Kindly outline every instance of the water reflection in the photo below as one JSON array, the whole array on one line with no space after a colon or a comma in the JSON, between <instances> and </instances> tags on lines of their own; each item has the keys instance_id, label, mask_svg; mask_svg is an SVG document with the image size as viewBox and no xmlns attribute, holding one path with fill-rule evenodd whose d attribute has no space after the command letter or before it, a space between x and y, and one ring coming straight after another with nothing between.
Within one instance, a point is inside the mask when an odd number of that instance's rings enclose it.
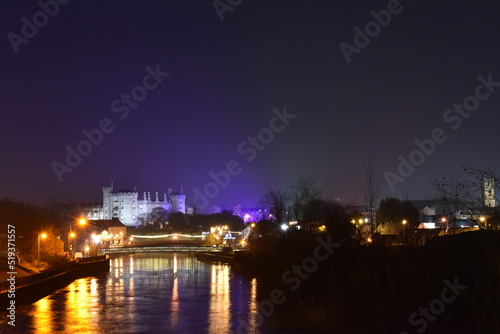
<instances>
[{"instance_id":1,"label":"water reflection","mask_svg":"<svg viewBox=\"0 0 500 334\"><path fill-rule=\"evenodd\" d=\"M36 328L39 329L38 333L45 333L49 334L54 332L51 326L52 325L50 312L50 308L51 300L49 299L41 299L36 305L36 311L35 311L38 316L34 319Z\"/></svg>"},{"instance_id":2,"label":"water reflection","mask_svg":"<svg viewBox=\"0 0 500 334\"><path fill-rule=\"evenodd\" d=\"M226 333L230 332L230 311L231 307L229 281L229 270L228 266L220 265L213 265L211 271L210 294L209 321L209 325L208 332L211 334Z\"/></svg>"},{"instance_id":3,"label":"water reflection","mask_svg":"<svg viewBox=\"0 0 500 334\"><path fill-rule=\"evenodd\" d=\"M257 298L257 280L256 278L252 278L251 283L250 297L249 304L250 307L248 315L248 323L250 332L255 332L257 328L258 305Z\"/></svg>"},{"instance_id":4,"label":"water reflection","mask_svg":"<svg viewBox=\"0 0 500 334\"><path fill-rule=\"evenodd\" d=\"M158 332L169 333L237 333L240 318L248 323L250 333L262 333L257 327L257 280L237 275L226 265L201 263L190 254L180 253L158 253L129 255L112 259L110 272L102 277L78 279L63 289L30 305L19 308L15 331L22 333L150 333ZM4 321L0 328L0 332L7 327Z\"/></svg>"},{"instance_id":5,"label":"water reflection","mask_svg":"<svg viewBox=\"0 0 500 334\"><path fill-rule=\"evenodd\" d=\"M179 281L176 276L177 274L177 254L174 254L173 269L173 284L171 302L171 326L175 328L176 327L178 323L179 301L179 287L178 285Z\"/></svg>"}]
</instances>

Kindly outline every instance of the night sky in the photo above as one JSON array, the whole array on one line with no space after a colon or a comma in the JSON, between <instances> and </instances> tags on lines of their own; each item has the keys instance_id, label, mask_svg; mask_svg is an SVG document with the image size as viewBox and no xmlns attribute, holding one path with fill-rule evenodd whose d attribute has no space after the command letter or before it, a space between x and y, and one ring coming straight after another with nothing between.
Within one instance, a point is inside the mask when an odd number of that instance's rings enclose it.
<instances>
[{"instance_id":1,"label":"night sky","mask_svg":"<svg viewBox=\"0 0 500 334\"><path fill-rule=\"evenodd\" d=\"M102 187L113 181L116 189L137 187L137 191L166 192L168 188L184 189L189 207L196 188L202 192L212 180L210 174L231 168L230 180L220 179L222 186L210 187L210 204L254 206L267 189L287 189L301 176L314 179L326 198L361 203L358 181L370 156L374 162L381 185L380 197L400 195L403 183L417 200L428 190L430 178L459 175L463 163L500 173L500 156L496 153L500 113L500 65L500 3L496 1L419 0L385 1L248 1L219 1L219 14L211 0L155 1L70 1L48 9L53 15L36 14L43 9L36 1L1 1L1 116L0 196L42 204L50 198L68 202L101 201ZM422 163L402 182L394 183L394 193L386 180L387 170L397 176L400 155L407 159L417 147L414 141L430 138L435 129L442 129L433 151L422 159L416 152L412 160ZM80 150L86 154L71 167L66 163L67 147L74 149L87 138L81 131L93 132L95 144L80 144ZM357 35L356 26L364 35L367 22L375 21L374 12L384 24L369 24L370 42ZM466 99L472 112L446 112L456 104L463 104ZM481 100L475 96L481 77L494 83L479 89ZM350 44L350 64L339 46ZM36 34L29 28L35 16L39 26ZM109 133L91 131L100 127Z\"/></svg>"}]
</instances>

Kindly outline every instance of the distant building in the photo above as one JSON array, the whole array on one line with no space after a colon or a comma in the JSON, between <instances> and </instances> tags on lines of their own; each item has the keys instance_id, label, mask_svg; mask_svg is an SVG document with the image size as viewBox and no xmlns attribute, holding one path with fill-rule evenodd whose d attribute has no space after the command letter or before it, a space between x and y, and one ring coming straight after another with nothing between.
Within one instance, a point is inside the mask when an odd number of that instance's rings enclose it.
<instances>
[{"instance_id":1,"label":"distant building","mask_svg":"<svg viewBox=\"0 0 500 334\"><path fill-rule=\"evenodd\" d=\"M168 190L168 194L164 193L161 201L157 191L153 199L150 192L144 192L142 198L139 198L139 194L134 188L134 191L126 189L115 191L112 185L103 187L103 203L98 205L92 206L81 209L83 217L89 220L109 220L113 218L118 218L125 226L134 226L138 225L140 217L144 217L154 209L160 207L170 212L178 212L185 213L185 197L181 187L181 192L173 192L171 188Z\"/></svg>"},{"instance_id":2,"label":"distant building","mask_svg":"<svg viewBox=\"0 0 500 334\"><path fill-rule=\"evenodd\" d=\"M126 227L123 223L122 224L118 218L111 218L113 219L103 220L99 220L93 221L93 224L98 233L100 233L104 231L108 232L108 234L113 235L122 235L126 236Z\"/></svg>"},{"instance_id":3,"label":"distant building","mask_svg":"<svg viewBox=\"0 0 500 334\"><path fill-rule=\"evenodd\" d=\"M490 177L484 177L484 206L487 207L495 207L496 205L494 183L494 178Z\"/></svg>"},{"instance_id":4,"label":"distant building","mask_svg":"<svg viewBox=\"0 0 500 334\"><path fill-rule=\"evenodd\" d=\"M106 246L115 245L121 245L125 243L126 237L126 226L117 218L114 218L106 220L98 220L92 221L94 227L96 231L95 232L101 236L100 241L102 242L106 242L109 244Z\"/></svg>"}]
</instances>

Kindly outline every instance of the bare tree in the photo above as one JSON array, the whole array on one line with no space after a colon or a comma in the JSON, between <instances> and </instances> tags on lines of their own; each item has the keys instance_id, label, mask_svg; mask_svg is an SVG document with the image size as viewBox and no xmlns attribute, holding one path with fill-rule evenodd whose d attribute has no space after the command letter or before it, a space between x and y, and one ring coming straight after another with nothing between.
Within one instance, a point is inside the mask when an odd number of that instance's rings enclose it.
<instances>
[{"instance_id":1,"label":"bare tree","mask_svg":"<svg viewBox=\"0 0 500 334\"><path fill-rule=\"evenodd\" d=\"M289 197L287 193L279 190L268 190L261 200L262 206L267 209L267 212L271 215L269 220L275 221L276 223L280 224L286 221L288 217L288 207Z\"/></svg>"},{"instance_id":2,"label":"bare tree","mask_svg":"<svg viewBox=\"0 0 500 334\"><path fill-rule=\"evenodd\" d=\"M494 174L490 171L464 165L462 168L465 172L465 176L459 175L456 177L450 178L444 177L440 180L432 180L431 183L434 191L433 195L440 195L436 198L443 198L447 200L446 202L463 209L467 208L484 210L485 207L494 207L499 198L495 198L495 191L499 184L500 179L496 178Z\"/></svg>"},{"instance_id":3,"label":"bare tree","mask_svg":"<svg viewBox=\"0 0 500 334\"><path fill-rule=\"evenodd\" d=\"M313 213L312 207L315 202L319 201L321 193L321 190L315 187L315 183L312 179L301 177L293 187L292 185L292 206L294 215L296 219L305 225L307 229L310 222L312 218Z\"/></svg>"},{"instance_id":4,"label":"bare tree","mask_svg":"<svg viewBox=\"0 0 500 334\"><path fill-rule=\"evenodd\" d=\"M482 207L495 207L499 199L495 195L497 189L500 184L500 179L496 177L494 173L489 170L484 170L466 165L462 165L462 169L469 175L470 179L464 181L469 189L471 195L475 202L481 202Z\"/></svg>"},{"instance_id":5,"label":"bare tree","mask_svg":"<svg viewBox=\"0 0 500 334\"><path fill-rule=\"evenodd\" d=\"M370 216L370 232L372 240L375 231L374 214L374 210L377 203L378 198L379 194L379 185L380 183L379 178L377 178L373 162L369 157L368 163L366 167L363 175L360 181L360 186L362 194L366 204L369 208Z\"/></svg>"},{"instance_id":6,"label":"bare tree","mask_svg":"<svg viewBox=\"0 0 500 334\"><path fill-rule=\"evenodd\" d=\"M461 175L454 177L443 177L439 180L435 179L431 181L431 191L428 197L439 201L441 214L450 217L453 229L453 233L455 232L457 219L460 219L460 215L466 216L475 221L479 221L479 218L485 211L483 200L481 178L477 177L478 180L463 177Z\"/></svg>"},{"instance_id":7,"label":"bare tree","mask_svg":"<svg viewBox=\"0 0 500 334\"><path fill-rule=\"evenodd\" d=\"M464 164L462 167L468 177L463 181L465 204L469 205L468 210L471 214L472 219L476 221L481 228L496 229L500 226L500 208L496 205L500 201L497 195L499 189L500 181L491 170L487 169L487 170L472 167Z\"/></svg>"}]
</instances>

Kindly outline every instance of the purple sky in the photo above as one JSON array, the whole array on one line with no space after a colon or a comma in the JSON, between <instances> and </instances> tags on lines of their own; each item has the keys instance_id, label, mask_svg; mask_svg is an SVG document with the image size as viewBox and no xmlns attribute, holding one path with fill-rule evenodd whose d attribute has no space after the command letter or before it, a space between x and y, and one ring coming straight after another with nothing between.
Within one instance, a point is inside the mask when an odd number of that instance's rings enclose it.
<instances>
[{"instance_id":1,"label":"purple sky","mask_svg":"<svg viewBox=\"0 0 500 334\"><path fill-rule=\"evenodd\" d=\"M184 189L188 204L193 200L194 190L217 192L209 204L254 206L267 189L287 189L301 176L313 178L322 189L325 198L339 198L347 202L361 202L358 182L369 156L374 160L381 184L381 197L400 194L402 183L410 189L415 200L425 194L430 178L459 174L463 163L499 172L500 159L495 150L498 139L500 89L479 88L482 100L467 99L472 111L465 118L457 112L446 114L446 110L476 94L479 75L500 83L499 27L500 3L493 1L458 1L402 0L398 6L396 1L246 1L219 16L211 1L72 1L59 7L53 18L36 13L42 9L36 1L2 2L0 28L3 33L0 88L2 104L0 182L0 196L40 203L53 198L68 202L101 200L101 187L113 181L116 187L163 193L169 188ZM387 170L398 176L398 156L408 157L417 147L414 141L430 138L435 128L442 128L445 138L404 181L395 183L395 193L386 181ZM364 31L367 23L374 20L372 9L385 21L386 28L371 24L373 38L347 61L339 45L343 42L355 46L355 26ZM91 152L72 168L66 163L67 145L74 150L85 137L81 130L92 131L96 145L80 144L82 152ZM214 190L209 173L225 170L230 162L233 174ZM23 40L23 16L32 24L34 15L39 25L37 34L25 27L28 38ZM285 108L290 116L284 122L272 119ZM101 137L92 130L101 125L108 132ZM127 104L126 99L131 93L141 101ZM392 11L390 23L384 13L388 8ZM151 76L157 67L166 74ZM53 165L61 167L58 177ZM257 144L248 138L256 135Z\"/></svg>"}]
</instances>

